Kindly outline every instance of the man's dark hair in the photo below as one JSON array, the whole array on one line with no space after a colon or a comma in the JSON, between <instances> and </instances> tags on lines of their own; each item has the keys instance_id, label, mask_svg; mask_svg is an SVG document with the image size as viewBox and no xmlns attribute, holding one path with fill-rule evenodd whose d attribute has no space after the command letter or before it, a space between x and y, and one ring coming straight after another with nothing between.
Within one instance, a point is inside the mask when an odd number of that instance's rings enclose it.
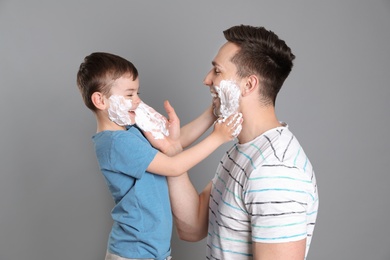
<instances>
[{"instance_id":1,"label":"man's dark hair","mask_svg":"<svg viewBox=\"0 0 390 260\"><path fill-rule=\"evenodd\" d=\"M235 44L241 48L232 59L237 68L237 73L239 77L246 77L254 74L258 76L262 84L262 96L274 105L278 93L289 74L293 66L294 55L284 41L279 38L275 33L262 27L256 27L245 25L241 25L231 27L223 32L226 40Z\"/></svg>"}]
</instances>

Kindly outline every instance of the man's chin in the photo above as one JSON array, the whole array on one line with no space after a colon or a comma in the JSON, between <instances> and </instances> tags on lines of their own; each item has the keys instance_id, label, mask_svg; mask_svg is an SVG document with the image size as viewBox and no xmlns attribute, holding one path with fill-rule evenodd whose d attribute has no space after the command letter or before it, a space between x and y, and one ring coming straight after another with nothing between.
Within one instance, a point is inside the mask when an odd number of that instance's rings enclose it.
<instances>
[{"instance_id":1,"label":"man's chin","mask_svg":"<svg viewBox=\"0 0 390 260\"><path fill-rule=\"evenodd\" d=\"M216 108L213 109L213 113L218 119L221 115L220 110Z\"/></svg>"}]
</instances>

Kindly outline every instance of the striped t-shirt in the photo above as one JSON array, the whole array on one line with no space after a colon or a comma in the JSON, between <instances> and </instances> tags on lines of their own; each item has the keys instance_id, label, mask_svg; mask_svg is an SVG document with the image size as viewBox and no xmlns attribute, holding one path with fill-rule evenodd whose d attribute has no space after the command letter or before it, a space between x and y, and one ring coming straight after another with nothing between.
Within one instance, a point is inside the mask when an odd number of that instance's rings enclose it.
<instances>
[{"instance_id":1,"label":"striped t-shirt","mask_svg":"<svg viewBox=\"0 0 390 260\"><path fill-rule=\"evenodd\" d=\"M306 238L306 256L308 252L315 224L318 207L318 195L315 175L311 163L295 137L286 126L271 129L250 142L243 144L235 144L224 156L218 166L213 182L209 205L209 223L207 243L207 259L220 259L229 260L252 259L252 242L271 243L278 243L296 241Z\"/></svg>"}]
</instances>

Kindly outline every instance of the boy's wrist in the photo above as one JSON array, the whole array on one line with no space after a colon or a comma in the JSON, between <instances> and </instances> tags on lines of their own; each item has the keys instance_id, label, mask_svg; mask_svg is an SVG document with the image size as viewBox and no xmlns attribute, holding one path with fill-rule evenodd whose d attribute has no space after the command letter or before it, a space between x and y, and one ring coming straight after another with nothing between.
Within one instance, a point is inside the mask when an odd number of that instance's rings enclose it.
<instances>
[{"instance_id":1,"label":"boy's wrist","mask_svg":"<svg viewBox=\"0 0 390 260\"><path fill-rule=\"evenodd\" d=\"M226 141L227 143L227 141L224 136L219 133L218 133L215 131L211 133L209 137L211 138L212 142L216 143L217 145L221 145L225 143Z\"/></svg>"}]
</instances>

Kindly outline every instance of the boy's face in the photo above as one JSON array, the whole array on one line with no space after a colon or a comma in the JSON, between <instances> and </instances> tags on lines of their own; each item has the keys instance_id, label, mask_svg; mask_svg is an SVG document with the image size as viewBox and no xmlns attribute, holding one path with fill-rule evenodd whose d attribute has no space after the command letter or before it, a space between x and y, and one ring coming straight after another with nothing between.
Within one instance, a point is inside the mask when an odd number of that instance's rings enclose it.
<instances>
[{"instance_id":1,"label":"boy's face","mask_svg":"<svg viewBox=\"0 0 390 260\"><path fill-rule=\"evenodd\" d=\"M141 101L138 95L139 87L139 80L138 76L134 81L131 76L122 76L115 81L111 89L110 103L110 107L108 110L110 119L119 125L125 125L134 124L135 120L135 114L134 112L137 108Z\"/></svg>"}]
</instances>

